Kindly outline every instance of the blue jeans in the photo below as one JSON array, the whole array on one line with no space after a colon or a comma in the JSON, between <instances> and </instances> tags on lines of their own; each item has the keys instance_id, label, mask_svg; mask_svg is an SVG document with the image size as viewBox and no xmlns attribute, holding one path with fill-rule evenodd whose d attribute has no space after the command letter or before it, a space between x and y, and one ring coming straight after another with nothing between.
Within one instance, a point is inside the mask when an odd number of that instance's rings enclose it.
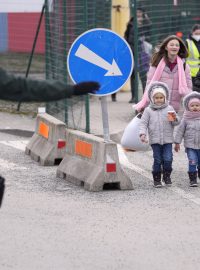
<instances>
[{"instance_id":1,"label":"blue jeans","mask_svg":"<svg viewBox=\"0 0 200 270\"><path fill-rule=\"evenodd\" d=\"M171 173L172 169L173 154L172 151L172 143L169 143L167 144L162 145L158 144L153 144L151 145L153 152L154 163L153 164L153 172L161 172L161 166L163 166L163 170L170 171Z\"/></svg>"},{"instance_id":2,"label":"blue jeans","mask_svg":"<svg viewBox=\"0 0 200 270\"><path fill-rule=\"evenodd\" d=\"M188 172L196 172L197 170L197 165L200 169L200 149L185 148L187 149L185 150L187 154L188 160Z\"/></svg>"}]
</instances>

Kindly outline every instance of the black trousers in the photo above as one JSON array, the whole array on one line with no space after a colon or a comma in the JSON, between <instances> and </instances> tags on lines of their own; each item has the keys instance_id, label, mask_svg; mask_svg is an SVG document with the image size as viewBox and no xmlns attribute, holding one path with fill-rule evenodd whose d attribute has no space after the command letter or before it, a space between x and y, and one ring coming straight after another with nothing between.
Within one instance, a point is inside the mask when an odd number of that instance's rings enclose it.
<instances>
[{"instance_id":1,"label":"black trousers","mask_svg":"<svg viewBox=\"0 0 200 270\"><path fill-rule=\"evenodd\" d=\"M145 89L146 85L147 77L147 72L145 71L139 71L139 76L142 84L143 94ZM133 72L131 76L131 81L130 79L131 87L131 95L132 99L134 99L136 94L135 87L134 89L135 76L135 72Z\"/></svg>"},{"instance_id":2,"label":"black trousers","mask_svg":"<svg viewBox=\"0 0 200 270\"><path fill-rule=\"evenodd\" d=\"M200 83L200 78L197 79L196 84L195 81L196 77L192 77L192 83L193 87L192 87L194 92L195 91L196 91L200 93L200 88L199 81Z\"/></svg>"},{"instance_id":3,"label":"black trousers","mask_svg":"<svg viewBox=\"0 0 200 270\"><path fill-rule=\"evenodd\" d=\"M135 99L135 93L136 95L135 90L134 84L135 80L135 72L133 71L130 79L131 89L131 99ZM147 76L147 72L145 71L139 71L139 74L142 85L143 91L143 94L146 86ZM112 94L112 99L115 99L116 97L116 93Z\"/></svg>"}]
</instances>

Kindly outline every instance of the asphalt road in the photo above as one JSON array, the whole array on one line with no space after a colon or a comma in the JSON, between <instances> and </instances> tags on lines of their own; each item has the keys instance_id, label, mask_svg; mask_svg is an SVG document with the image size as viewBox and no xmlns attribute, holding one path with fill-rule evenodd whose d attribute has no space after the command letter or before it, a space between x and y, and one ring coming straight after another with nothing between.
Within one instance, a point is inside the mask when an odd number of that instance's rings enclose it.
<instances>
[{"instance_id":1,"label":"asphalt road","mask_svg":"<svg viewBox=\"0 0 200 270\"><path fill-rule=\"evenodd\" d=\"M177 269L186 270L199 269L200 259L200 188L189 188L189 182L187 176L187 161L183 150L174 156L173 186L156 189L152 186L151 172L152 158L151 152L142 153L130 152L125 154L119 146L119 157L123 168L134 183L135 190L130 191L108 190L96 193L87 192L83 188L74 186L62 179L56 178L56 167L41 167L24 154L24 148L29 138L0 133L0 172L6 179L6 193L0 213L0 270L14 270L95 270L128 270L132 269L141 270L168 270Z\"/></svg>"}]
</instances>

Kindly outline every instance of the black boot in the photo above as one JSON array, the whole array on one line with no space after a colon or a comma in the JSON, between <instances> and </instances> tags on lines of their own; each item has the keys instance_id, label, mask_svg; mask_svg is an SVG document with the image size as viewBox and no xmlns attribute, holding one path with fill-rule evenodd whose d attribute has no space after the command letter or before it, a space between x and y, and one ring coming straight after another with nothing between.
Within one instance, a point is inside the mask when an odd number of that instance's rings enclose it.
<instances>
[{"instance_id":1,"label":"black boot","mask_svg":"<svg viewBox=\"0 0 200 270\"><path fill-rule=\"evenodd\" d=\"M198 178L200 178L200 168L198 166Z\"/></svg>"},{"instance_id":2,"label":"black boot","mask_svg":"<svg viewBox=\"0 0 200 270\"><path fill-rule=\"evenodd\" d=\"M129 101L129 103L135 103L135 98L133 96Z\"/></svg>"},{"instance_id":3,"label":"black boot","mask_svg":"<svg viewBox=\"0 0 200 270\"><path fill-rule=\"evenodd\" d=\"M111 95L112 101L114 102L118 101L116 99L116 93L115 93Z\"/></svg>"},{"instance_id":4,"label":"black boot","mask_svg":"<svg viewBox=\"0 0 200 270\"><path fill-rule=\"evenodd\" d=\"M163 180L165 184L166 185L170 186L172 184L171 180L171 176L170 178L172 170L163 170Z\"/></svg>"},{"instance_id":5,"label":"black boot","mask_svg":"<svg viewBox=\"0 0 200 270\"><path fill-rule=\"evenodd\" d=\"M154 187L158 188L161 187L162 187L161 178L161 172L152 172L154 183Z\"/></svg>"},{"instance_id":6,"label":"black boot","mask_svg":"<svg viewBox=\"0 0 200 270\"><path fill-rule=\"evenodd\" d=\"M4 178L0 176L0 208L2 203L5 187L5 179Z\"/></svg>"},{"instance_id":7,"label":"black boot","mask_svg":"<svg viewBox=\"0 0 200 270\"><path fill-rule=\"evenodd\" d=\"M197 187L198 186L197 181L197 172L188 172L189 177L190 181L190 187Z\"/></svg>"}]
</instances>

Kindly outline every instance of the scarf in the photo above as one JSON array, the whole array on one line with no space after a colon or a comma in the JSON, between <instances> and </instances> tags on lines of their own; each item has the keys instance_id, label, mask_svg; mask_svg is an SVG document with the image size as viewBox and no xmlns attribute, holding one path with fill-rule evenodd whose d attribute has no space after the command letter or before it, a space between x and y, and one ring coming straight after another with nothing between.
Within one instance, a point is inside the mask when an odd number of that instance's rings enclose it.
<instances>
[{"instance_id":1,"label":"scarf","mask_svg":"<svg viewBox=\"0 0 200 270\"><path fill-rule=\"evenodd\" d=\"M185 111L183 115L183 118L186 120L200 120L200 111L196 112L189 111Z\"/></svg>"},{"instance_id":2,"label":"scarf","mask_svg":"<svg viewBox=\"0 0 200 270\"><path fill-rule=\"evenodd\" d=\"M181 96L185 96L188 92L189 93L187 85L185 73L182 60L178 55L177 57L178 72L179 84L179 93ZM149 84L149 86L152 82L156 81L159 81L162 75L164 69L166 65L164 58L162 58L158 65L152 78ZM149 89L146 89L142 98L142 100L133 106L136 110L140 111L141 109L145 108L149 101L147 91Z\"/></svg>"},{"instance_id":3,"label":"scarf","mask_svg":"<svg viewBox=\"0 0 200 270\"><path fill-rule=\"evenodd\" d=\"M168 102L161 105L157 105L153 103L150 103L149 107L155 110L159 110L167 107L168 105L168 103Z\"/></svg>"}]
</instances>

